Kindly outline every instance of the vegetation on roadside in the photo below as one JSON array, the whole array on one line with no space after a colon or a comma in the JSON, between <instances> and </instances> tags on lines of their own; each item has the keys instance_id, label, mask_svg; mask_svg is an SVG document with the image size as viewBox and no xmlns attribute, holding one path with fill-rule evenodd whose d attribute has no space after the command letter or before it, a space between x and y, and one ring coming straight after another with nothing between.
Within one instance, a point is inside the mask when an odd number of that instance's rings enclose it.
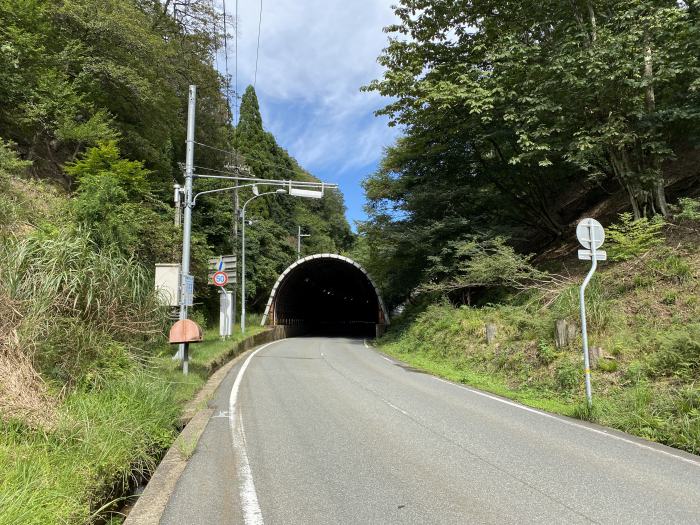
<instances>
[{"instance_id":1,"label":"vegetation on roadside","mask_svg":"<svg viewBox=\"0 0 700 525\"><path fill-rule=\"evenodd\" d=\"M598 351L593 368L594 411L587 412L584 395L578 293L581 275L572 275L555 285L489 290L474 306L456 306L445 300L436 302L425 296L407 308L392 330L380 342L381 349L419 368L554 412L587 419L698 454L700 446L700 224L683 221L660 229L655 221L632 222L623 215L609 246L619 262L604 262L588 288L586 295L590 346ZM555 322L567 321L569 341L560 346L556 345ZM697 201L688 200L677 215L687 214ZM487 341L486 325L494 337ZM494 273L502 267L494 260ZM687 240L678 244L679 236Z\"/></svg>"},{"instance_id":2,"label":"vegetation on roadside","mask_svg":"<svg viewBox=\"0 0 700 525\"><path fill-rule=\"evenodd\" d=\"M153 264L180 260L180 233L173 222L172 184L182 180L188 86L197 85L196 170L216 174L233 164L254 177L314 180L264 129L255 92L250 87L240 101L240 122L232 124L228 80L215 69L215 57L231 24L208 0L168 2L133 0L0 0L0 295L0 524L88 523L102 520L112 501L123 496L130 483L149 474L174 436L183 403L192 398L213 368L241 336L223 343L208 330L206 343L192 348L191 374L184 378L164 341L170 321L154 287ZM295 235L298 224L313 234L304 250L337 252L353 243L341 195L333 192L324 199L261 199L249 206L248 255L248 306L253 313L264 306L263 298L280 272L295 259ZM218 309L218 294L206 282L208 257L235 252L232 194L205 195L196 204L192 255L198 319L205 327ZM197 191L225 186L224 181L197 179ZM261 330L252 321L248 334ZM242 190L242 200L253 194Z\"/></svg>"}]
</instances>

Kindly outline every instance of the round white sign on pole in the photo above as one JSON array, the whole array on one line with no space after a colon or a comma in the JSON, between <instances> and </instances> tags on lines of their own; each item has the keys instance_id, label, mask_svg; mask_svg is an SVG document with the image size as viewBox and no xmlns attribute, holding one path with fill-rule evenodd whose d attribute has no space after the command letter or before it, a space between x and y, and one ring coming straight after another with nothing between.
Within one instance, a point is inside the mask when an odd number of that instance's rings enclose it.
<instances>
[{"instance_id":1,"label":"round white sign on pole","mask_svg":"<svg viewBox=\"0 0 700 525\"><path fill-rule=\"evenodd\" d=\"M214 285L222 287L226 285L228 282L228 277L227 273L222 271L219 271L214 274L212 278L213 282Z\"/></svg>"},{"instance_id":2,"label":"round white sign on pole","mask_svg":"<svg viewBox=\"0 0 700 525\"><path fill-rule=\"evenodd\" d=\"M605 233L603 227L597 220L590 218L585 218L577 224L576 232L578 240L583 246L589 250L598 249L603 244L605 237Z\"/></svg>"}]
</instances>

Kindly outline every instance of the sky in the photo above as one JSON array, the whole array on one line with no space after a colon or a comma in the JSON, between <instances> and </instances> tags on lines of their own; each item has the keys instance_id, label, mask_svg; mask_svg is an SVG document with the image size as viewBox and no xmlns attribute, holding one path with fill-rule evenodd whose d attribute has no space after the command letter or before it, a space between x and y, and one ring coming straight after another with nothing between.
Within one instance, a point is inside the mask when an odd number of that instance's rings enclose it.
<instances>
[{"instance_id":1,"label":"sky","mask_svg":"<svg viewBox=\"0 0 700 525\"><path fill-rule=\"evenodd\" d=\"M377 94L360 92L360 87L381 76L382 70L376 60L388 41L382 29L394 21L391 0L263 0L263 6L256 82L255 69L260 0L238 0L238 91L243 94L246 86L254 82L265 128L274 134L278 142L306 169L321 180L338 183L345 198L348 220L353 228L355 221L364 219L364 196L360 181L376 170L385 147L392 144L398 135L398 129L388 127L386 117L374 117L374 111L386 105L388 101ZM234 42L229 41L229 71L233 76L235 68ZM227 15L234 14L236 0L226 0ZM219 69L223 71L223 60L219 58Z\"/></svg>"}]
</instances>

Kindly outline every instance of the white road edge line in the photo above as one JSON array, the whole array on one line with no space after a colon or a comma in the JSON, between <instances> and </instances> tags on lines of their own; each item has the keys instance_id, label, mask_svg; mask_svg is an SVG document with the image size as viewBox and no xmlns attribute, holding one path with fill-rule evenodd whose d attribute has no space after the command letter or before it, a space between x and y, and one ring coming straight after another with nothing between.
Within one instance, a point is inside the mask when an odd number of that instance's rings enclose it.
<instances>
[{"instance_id":1,"label":"white road edge line","mask_svg":"<svg viewBox=\"0 0 700 525\"><path fill-rule=\"evenodd\" d=\"M384 356L381 357L388 362L392 363L394 362L390 359Z\"/></svg>"},{"instance_id":2,"label":"white road edge line","mask_svg":"<svg viewBox=\"0 0 700 525\"><path fill-rule=\"evenodd\" d=\"M245 437L242 419L242 414L237 414L237 401L240 384L251 359L259 352L277 341L273 341L262 346L250 354L240 369L232 387L229 402L229 420L232 436L232 443L237 460L237 472L239 480L239 493L245 525L263 525L264 522L259 504L246 449ZM238 418L238 425L235 424Z\"/></svg>"},{"instance_id":3,"label":"white road edge line","mask_svg":"<svg viewBox=\"0 0 700 525\"><path fill-rule=\"evenodd\" d=\"M557 416L513 402L461 385L446 380L435 376L431 376L436 380L467 391L472 393L516 408L558 421L567 425L579 428L633 445L643 449L662 454L696 466L700 468L700 462L674 454L670 452L650 446L601 430L593 428L567 420Z\"/></svg>"}]
</instances>

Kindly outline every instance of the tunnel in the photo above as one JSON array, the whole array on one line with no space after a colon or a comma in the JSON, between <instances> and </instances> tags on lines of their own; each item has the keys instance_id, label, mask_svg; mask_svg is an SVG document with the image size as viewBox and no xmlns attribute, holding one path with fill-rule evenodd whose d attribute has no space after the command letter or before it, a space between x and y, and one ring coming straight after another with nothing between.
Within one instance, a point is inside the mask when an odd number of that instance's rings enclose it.
<instances>
[{"instance_id":1,"label":"tunnel","mask_svg":"<svg viewBox=\"0 0 700 525\"><path fill-rule=\"evenodd\" d=\"M297 334L332 335L374 337L381 334L390 320L378 290L368 273L356 262L346 257L334 254L317 254L300 259L291 265L280 275L271 292L262 321L263 325L278 325L294 327Z\"/></svg>"}]
</instances>

